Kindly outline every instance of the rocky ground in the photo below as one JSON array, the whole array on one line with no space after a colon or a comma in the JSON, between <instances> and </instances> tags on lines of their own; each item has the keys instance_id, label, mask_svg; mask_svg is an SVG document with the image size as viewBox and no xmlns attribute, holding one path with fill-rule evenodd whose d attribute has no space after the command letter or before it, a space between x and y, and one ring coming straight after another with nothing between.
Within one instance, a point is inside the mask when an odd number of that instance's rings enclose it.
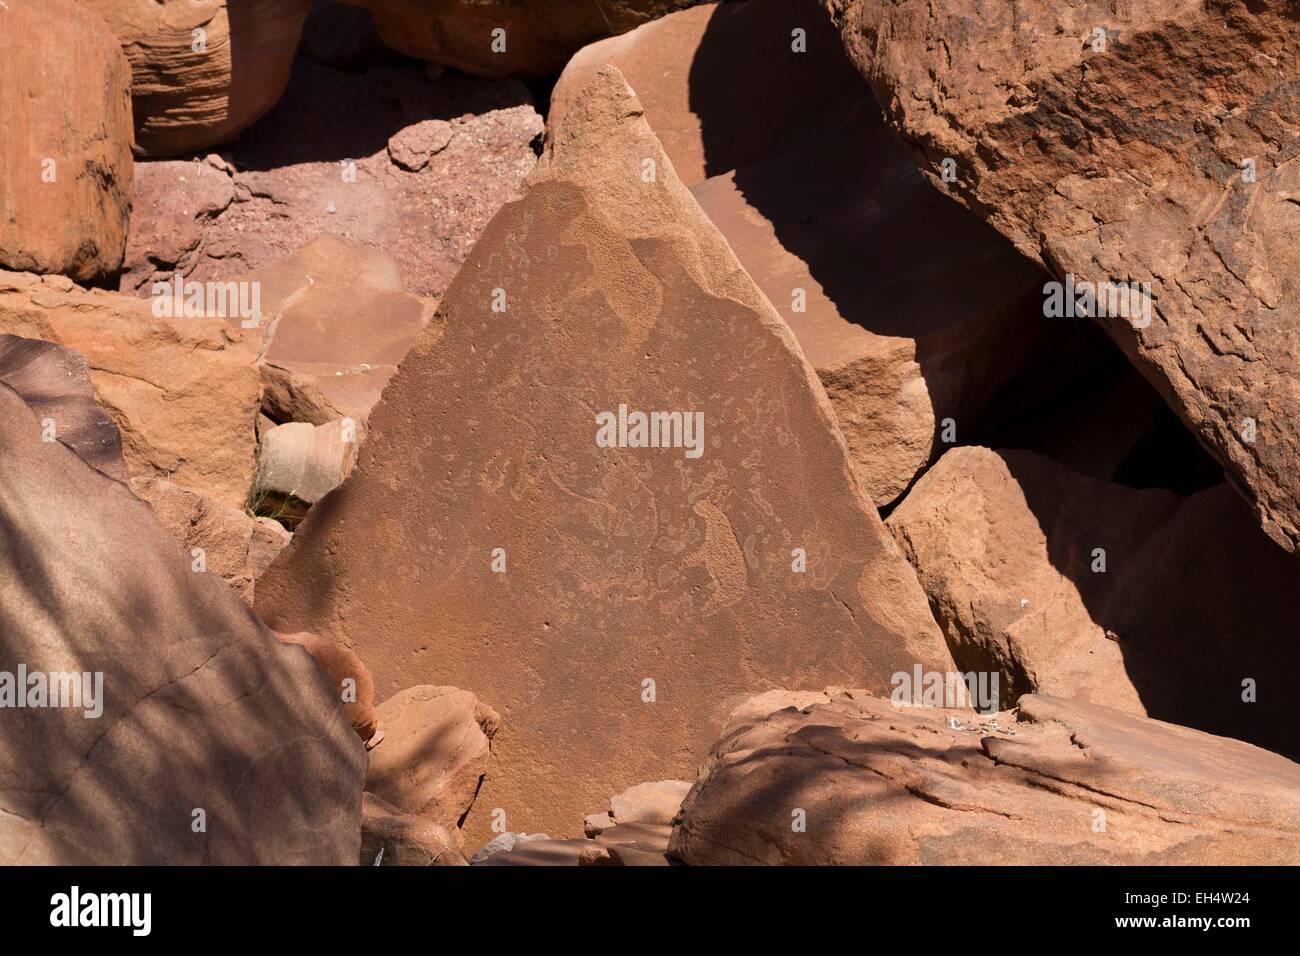
<instances>
[{"instance_id":1,"label":"rocky ground","mask_svg":"<svg viewBox=\"0 0 1300 956\"><path fill-rule=\"evenodd\" d=\"M1284 0L1051 4L834 0L438 2L6 0L0 9L0 422L0 860L6 863L504 865L1300 863L1300 733L1288 687L1300 664L1297 285L1300 19Z\"/></svg>"}]
</instances>

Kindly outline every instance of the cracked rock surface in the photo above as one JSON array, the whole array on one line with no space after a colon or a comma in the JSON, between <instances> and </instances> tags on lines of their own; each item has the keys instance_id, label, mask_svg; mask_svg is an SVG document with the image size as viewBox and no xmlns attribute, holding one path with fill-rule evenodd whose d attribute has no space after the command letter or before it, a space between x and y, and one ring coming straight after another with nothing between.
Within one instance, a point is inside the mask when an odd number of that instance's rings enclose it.
<instances>
[{"instance_id":1,"label":"cracked rock surface","mask_svg":"<svg viewBox=\"0 0 1300 956\"><path fill-rule=\"evenodd\" d=\"M135 164L135 202L119 290L148 296L152 283L180 274L199 282L236 279L327 234L372 246L394 260L405 287L421 295L441 295L491 216L516 190L537 161L533 145L544 129L527 90L518 80L492 82L453 74L431 82L417 64L376 64L361 72L345 72L299 57L287 89L273 110L217 156Z\"/></svg>"},{"instance_id":2,"label":"cracked rock surface","mask_svg":"<svg viewBox=\"0 0 1300 956\"><path fill-rule=\"evenodd\" d=\"M217 574L193 572L191 558L155 520L150 506L55 442L42 442L40 421L15 391L0 383L0 629L0 670L13 675L21 663L32 673L102 674L96 717L89 696L60 698L83 706L32 706L7 709L0 744L0 863L169 864L351 864L359 853L364 751L330 688L304 650L280 645Z\"/></svg>"},{"instance_id":3,"label":"cracked rock surface","mask_svg":"<svg viewBox=\"0 0 1300 956\"><path fill-rule=\"evenodd\" d=\"M1098 320L1226 469L1269 536L1292 552L1300 538L1300 335L1294 317L1300 304L1300 163L1300 12L1290 0L1146 0L1012 5L959 0L825 1L842 26L846 49L872 84L891 123L913 148L915 160L937 188L944 159L957 163L953 196L1054 272L1092 282L1151 282L1154 301L1148 326L1139 328L1122 316Z\"/></svg>"},{"instance_id":4,"label":"cracked rock surface","mask_svg":"<svg viewBox=\"0 0 1300 956\"><path fill-rule=\"evenodd\" d=\"M725 700L783 682L809 687L851 678L883 689L892 673L917 663L943 670L950 658L914 575L856 482L827 398L789 331L676 176L621 73L602 69L572 107L523 194L495 217L439 306L443 332L431 327L413 346L369 417L367 437L352 475L311 512L257 587L257 609L273 627L352 641L385 696L417 682L468 687L503 714L490 769L464 827L470 844L490 838L493 808L505 808L509 829L578 834L584 815L630 785L693 773L726 718ZM701 455L691 459L683 446L616 449L598 447L596 414L623 404L635 409L685 410L706 416ZM638 175L644 156L656 159L658 180L648 184ZM790 573L795 548L807 549L807 574ZM492 572L495 548L504 551L505 575ZM505 290L505 311L492 312L494 289Z\"/></svg>"},{"instance_id":5,"label":"cracked rock surface","mask_svg":"<svg viewBox=\"0 0 1300 956\"><path fill-rule=\"evenodd\" d=\"M668 850L688 864L915 864L1026 865L1295 864L1300 861L1300 765L1247 744L1087 703L1040 695L1022 697L1017 711L984 718L970 711L901 707L860 691L827 691L820 700L735 720L715 746L685 802Z\"/></svg>"}]
</instances>

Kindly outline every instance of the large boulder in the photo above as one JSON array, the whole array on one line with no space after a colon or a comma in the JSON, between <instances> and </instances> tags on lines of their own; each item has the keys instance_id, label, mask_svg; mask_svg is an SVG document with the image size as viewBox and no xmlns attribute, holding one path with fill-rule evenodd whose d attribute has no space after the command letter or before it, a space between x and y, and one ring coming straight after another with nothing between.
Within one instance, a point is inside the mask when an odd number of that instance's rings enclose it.
<instances>
[{"instance_id":1,"label":"large boulder","mask_svg":"<svg viewBox=\"0 0 1300 956\"><path fill-rule=\"evenodd\" d=\"M1029 452L967 447L950 450L923 476L887 521L917 571L961 670L996 670L1005 708L1026 693L1064 695L1237 738L1300 758L1300 733L1294 725L1289 675L1300 669L1300 646L1293 623L1300 615L1300 568L1256 527L1244 502L1224 483L1187 497L1160 489L1136 489L1077 475L1047 458Z\"/></svg>"},{"instance_id":2,"label":"large boulder","mask_svg":"<svg viewBox=\"0 0 1300 956\"><path fill-rule=\"evenodd\" d=\"M421 295L441 295L491 216L516 193L521 180L536 163L535 143L544 127L525 84L514 80L493 82L452 74L432 83L417 64L378 65L361 72L341 72L301 58L280 104L220 154L199 160L136 163L136 207L132 219L121 291L146 292L151 283L179 272L196 281L233 279L290 255L326 233L377 249L393 261L406 289Z\"/></svg>"},{"instance_id":3,"label":"large boulder","mask_svg":"<svg viewBox=\"0 0 1300 956\"><path fill-rule=\"evenodd\" d=\"M18 393L41 420L42 432L46 439L64 443L90 465L114 480L125 481L127 477L120 436L112 420L95 402L89 365L82 354L51 342L0 333L0 381Z\"/></svg>"},{"instance_id":4,"label":"large boulder","mask_svg":"<svg viewBox=\"0 0 1300 956\"><path fill-rule=\"evenodd\" d=\"M415 686L395 695L379 706L377 713L385 734L381 743L372 750L366 778L366 790L404 813L417 815L433 821L461 840L460 825L475 799L491 759L491 741L501 725L499 715L470 692L453 687Z\"/></svg>"},{"instance_id":5,"label":"large boulder","mask_svg":"<svg viewBox=\"0 0 1300 956\"><path fill-rule=\"evenodd\" d=\"M202 149L229 140L268 111L276 102L286 86L303 24L312 0L78 0L106 20L130 60L132 76L130 88L137 146L148 156L173 156Z\"/></svg>"},{"instance_id":6,"label":"large boulder","mask_svg":"<svg viewBox=\"0 0 1300 956\"><path fill-rule=\"evenodd\" d=\"M369 8L379 35L388 46L403 53L477 76L497 77L516 76L538 77L558 72L572 53L591 41L627 30L677 9L690 6L698 0L602 0L597 4L584 0L524 0L484 3L479 0L348 0Z\"/></svg>"},{"instance_id":7,"label":"large boulder","mask_svg":"<svg viewBox=\"0 0 1300 956\"><path fill-rule=\"evenodd\" d=\"M857 471L878 507L890 505L948 441L971 434L1005 385L1035 363L1061 362L1058 342L1071 342L1071 327L1042 319L1040 287L1047 276L989 227L931 188L880 114L868 85L844 54L836 30L816 0L768 0L696 6L584 48L568 64L552 95L551 124L563 124L572 97L603 64L615 64L636 91L677 172L792 332L826 388Z\"/></svg>"},{"instance_id":8,"label":"large boulder","mask_svg":"<svg viewBox=\"0 0 1300 956\"><path fill-rule=\"evenodd\" d=\"M0 269L67 275L83 282L114 274L122 263L131 206L132 144L129 66L103 19L72 0L14 0L0 8L0 115L5 129L0 141Z\"/></svg>"},{"instance_id":9,"label":"large boulder","mask_svg":"<svg viewBox=\"0 0 1300 956\"><path fill-rule=\"evenodd\" d=\"M1227 469L1251 502L1261 527L1283 548L1294 551L1300 535L1300 329L1284 318L1300 308L1299 212L1300 168L1293 161L1300 124L1300 64L1292 53L1300 39L1300 21L1291 0L1252 0L1006 5L957 0L901 0L889 3L825 0L842 24L846 48L873 84L879 100L930 180L990 222L1020 249L1075 285L1123 282L1150 284L1137 302L1116 297L1098 320ZM957 182L941 183L941 166L951 159Z\"/></svg>"},{"instance_id":10,"label":"large boulder","mask_svg":"<svg viewBox=\"0 0 1300 956\"><path fill-rule=\"evenodd\" d=\"M39 277L26 273L0 273L0 331L58 343L80 352L90 365L95 397L120 430L128 472L133 477L159 476L201 493L229 507L244 508L256 469L256 425L261 389L255 354L243 343L243 332L216 315L173 317L155 315L159 301L149 302L100 290L82 290L61 277Z\"/></svg>"},{"instance_id":11,"label":"large boulder","mask_svg":"<svg viewBox=\"0 0 1300 956\"><path fill-rule=\"evenodd\" d=\"M574 833L591 806L637 782L692 773L726 716L724 700L779 683L805 686L852 680L883 688L896 671L949 666L951 660L912 572L855 480L826 396L787 329L676 176L622 76L609 68L598 73L527 184L525 195L499 212L440 304L445 331L416 342L373 411L357 466L347 481L311 510L292 543L258 585L258 607L279 629L308 629L355 642L385 693L417 680L471 687L506 716L492 748L494 762L466 825L476 838L487 839L490 820L514 829ZM637 414L657 413L654 448ZM620 407L633 431L616 434Z\"/></svg>"},{"instance_id":12,"label":"large boulder","mask_svg":"<svg viewBox=\"0 0 1300 956\"><path fill-rule=\"evenodd\" d=\"M11 388L0 386L0 627L0 863L112 864L351 864L358 859L364 752L327 685L305 652L280 645L218 576L194 571L191 559L154 520L150 507L57 442L43 442L38 417Z\"/></svg>"},{"instance_id":13,"label":"large boulder","mask_svg":"<svg viewBox=\"0 0 1300 956\"><path fill-rule=\"evenodd\" d=\"M672 833L669 851L687 864L884 865L1224 865L1300 863L1300 765L1244 743L1086 703L1040 695L1022 697L1017 714L978 719L969 713L928 707L901 711L889 701L854 691L830 693L821 702L738 721L719 740L682 807L682 819Z\"/></svg>"}]
</instances>

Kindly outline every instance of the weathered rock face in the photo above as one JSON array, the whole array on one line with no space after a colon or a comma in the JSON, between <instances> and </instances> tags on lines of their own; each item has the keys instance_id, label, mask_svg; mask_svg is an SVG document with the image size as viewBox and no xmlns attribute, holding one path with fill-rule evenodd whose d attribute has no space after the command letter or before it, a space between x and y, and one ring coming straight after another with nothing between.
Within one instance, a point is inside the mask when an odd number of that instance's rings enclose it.
<instances>
[{"instance_id":1,"label":"weathered rock face","mask_svg":"<svg viewBox=\"0 0 1300 956\"><path fill-rule=\"evenodd\" d=\"M0 862L122 864L349 864L357 861L364 751L309 658L298 649L282 648L217 575L191 572L190 558L155 521L148 505L88 465L62 444L41 441L39 420L12 389L0 384L0 634L0 694L10 698L0 712ZM26 707L13 706L14 693L26 693ZM14 675L26 672L26 687L16 688ZM76 683L47 678L70 672Z\"/></svg>"},{"instance_id":2,"label":"weathered rock face","mask_svg":"<svg viewBox=\"0 0 1300 956\"><path fill-rule=\"evenodd\" d=\"M259 289L262 306L261 326L251 334L256 337L264 388L263 405L276 419L324 425L343 416L351 419L356 428L341 429L335 437L353 444L360 439L360 428L407 350L429 323L436 303L405 292L394 264L380 252L363 244L325 234L293 254L252 272L241 280ZM351 461L341 457L335 462L343 474L351 467Z\"/></svg>"},{"instance_id":3,"label":"weathered rock face","mask_svg":"<svg viewBox=\"0 0 1300 956\"><path fill-rule=\"evenodd\" d=\"M49 342L0 333L0 381L19 394L40 420L46 440L59 441L74 451L81 459L109 477L119 481L126 481L126 470L119 434L111 419L95 402L89 367L84 357L75 351Z\"/></svg>"},{"instance_id":4,"label":"weathered rock face","mask_svg":"<svg viewBox=\"0 0 1300 956\"><path fill-rule=\"evenodd\" d=\"M622 76L610 69L577 101L522 198L501 210L442 302L445 334L416 343L375 408L354 474L314 509L258 588L258 607L277 625L351 638L372 668L381 693L416 678L470 687L504 714L491 769L466 828L485 839L491 810L502 808L509 828L573 833L592 806L636 782L692 772L726 714L722 700L780 681L796 687L851 677L879 686L917 662L942 670L950 659L911 571L855 482L825 395L785 327L673 173ZM607 447L620 406L631 411L678 411L682 430L654 447ZM656 182L640 178L645 158L658 165Z\"/></svg>"},{"instance_id":5,"label":"weathered rock face","mask_svg":"<svg viewBox=\"0 0 1300 956\"><path fill-rule=\"evenodd\" d=\"M71 0L15 0L0 9L0 110L5 132L0 141L0 268L67 275L82 281L102 278L121 266L131 204L132 146L129 66L103 20Z\"/></svg>"},{"instance_id":6,"label":"weathered rock face","mask_svg":"<svg viewBox=\"0 0 1300 956\"><path fill-rule=\"evenodd\" d=\"M275 634L282 643L300 646L310 655L327 679L334 697L342 703L343 709L358 737L371 748L383 739L380 735L382 721L374 704L374 682L363 662L351 649L307 632L293 634Z\"/></svg>"},{"instance_id":7,"label":"weathered rock face","mask_svg":"<svg viewBox=\"0 0 1300 956\"><path fill-rule=\"evenodd\" d=\"M397 866L463 866L468 865L455 840L447 829L422 816L403 813L391 805L369 793L364 793L360 865Z\"/></svg>"},{"instance_id":8,"label":"weathered rock face","mask_svg":"<svg viewBox=\"0 0 1300 956\"><path fill-rule=\"evenodd\" d=\"M1300 541L1300 477L1293 466L1300 449L1300 332L1286 319L1300 304L1297 195L1300 170L1292 161L1300 118L1300 69L1293 51L1300 37L1295 5L1284 0L1193 2L1138 0L1115 12L1111 3L975 5L965 0L906 0L888 4L827 0L842 24L846 47L870 80L893 125L916 150L918 161L933 182L945 157L956 160L955 197L988 220L1023 252L1079 282L1131 281L1151 284L1150 323L1111 315L1099 320L1247 494L1266 533L1289 551Z\"/></svg>"},{"instance_id":9,"label":"weathered rock face","mask_svg":"<svg viewBox=\"0 0 1300 956\"><path fill-rule=\"evenodd\" d=\"M801 711L792 708L733 724L719 741L685 802L668 849L689 864L1234 865L1295 863L1300 860L1300 766L1251 745L1077 701L1032 694L1021 699L1018 714L978 720L969 713L928 708L906 710L858 691L835 693Z\"/></svg>"},{"instance_id":10,"label":"weathered rock face","mask_svg":"<svg viewBox=\"0 0 1300 956\"><path fill-rule=\"evenodd\" d=\"M552 96L551 123L563 123L569 101L598 67L611 62L627 76L675 168L770 302L785 319L827 390L856 468L874 502L882 507L892 503L942 447L946 418L952 422L947 440L970 433L1001 388L1032 363L1057 361L1073 330L1063 323L1051 327L1042 316L1040 288L1047 276L988 227L930 188L881 116L867 84L844 54L833 24L815 0L766 0L761 3L710 4L682 11L581 50L567 66Z\"/></svg>"},{"instance_id":11,"label":"weathered rock face","mask_svg":"<svg viewBox=\"0 0 1300 956\"><path fill-rule=\"evenodd\" d=\"M221 0L78 0L106 20L130 60L132 75L130 90L137 146L148 156L173 156L226 142L267 112L276 102L286 86L303 23L311 7L311 0L259 0L252 2Z\"/></svg>"},{"instance_id":12,"label":"weathered rock face","mask_svg":"<svg viewBox=\"0 0 1300 956\"><path fill-rule=\"evenodd\" d=\"M324 425L313 425L302 422L292 422L270 428L263 433L258 475L254 488L254 498L268 496L288 502L292 501L314 504L345 479L354 464L361 435L355 421L341 419Z\"/></svg>"},{"instance_id":13,"label":"weathered rock face","mask_svg":"<svg viewBox=\"0 0 1300 956\"><path fill-rule=\"evenodd\" d=\"M453 834L458 845L461 838L460 823L472 805L492 756L490 743L500 726L500 716L470 692L452 687L419 686L407 689L385 701L377 710L384 732L382 744L372 749L365 789L402 811L432 820Z\"/></svg>"},{"instance_id":14,"label":"weathered rock face","mask_svg":"<svg viewBox=\"0 0 1300 956\"><path fill-rule=\"evenodd\" d=\"M152 506L157 521L179 542L194 561L201 560L207 571L222 577L249 605L253 604L255 583L280 549L286 545L290 536L283 528L266 518L255 518L246 512L207 497L198 492L155 476L138 476L130 480L131 492Z\"/></svg>"},{"instance_id":15,"label":"weathered rock face","mask_svg":"<svg viewBox=\"0 0 1300 956\"><path fill-rule=\"evenodd\" d=\"M243 508L253 481L260 387L254 354L240 342L241 333L217 317L168 318L155 316L152 303L99 290L83 291L65 279L20 273L0 273L0 331L58 343L80 352L89 362L96 401L111 416L120 433L130 476L160 476L200 492L232 508Z\"/></svg>"},{"instance_id":16,"label":"weathered rock face","mask_svg":"<svg viewBox=\"0 0 1300 956\"><path fill-rule=\"evenodd\" d=\"M953 449L925 474L887 521L917 571L962 670L998 670L1004 708L1026 692L1064 695L1241 739L1295 757L1300 755L1300 729L1295 728L1288 675L1300 668L1300 646L1291 623L1300 612L1300 568L1259 531L1243 502L1224 484L1187 497L1156 489L1138 490L1079 476L1037 454L972 447Z\"/></svg>"},{"instance_id":17,"label":"weathered rock face","mask_svg":"<svg viewBox=\"0 0 1300 956\"><path fill-rule=\"evenodd\" d=\"M289 255L323 235L343 236L379 250L393 261L405 287L420 295L441 295L483 228L537 162L534 146L544 127L526 87L519 81L490 82L452 74L432 83L417 64L378 65L357 73L341 72L301 58L280 104L220 155L197 161L141 162L136 165L136 197L120 290L145 294L153 280L170 279L175 270L196 281L234 279ZM432 127L443 135L421 138Z\"/></svg>"},{"instance_id":18,"label":"weathered rock face","mask_svg":"<svg viewBox=\"0 0 1300 956\"><path fill-rule=\"evenodd\" d=\"M642 23L693 4L697 0L603 0L598 5L582 0L531 0L483 3L476 0L347 0L368 7L383 42L402 53L478 76L495 77L518 76L538 77L558 72L577 49L599 38L624 32Z\"/></svg>"}]
</instances>

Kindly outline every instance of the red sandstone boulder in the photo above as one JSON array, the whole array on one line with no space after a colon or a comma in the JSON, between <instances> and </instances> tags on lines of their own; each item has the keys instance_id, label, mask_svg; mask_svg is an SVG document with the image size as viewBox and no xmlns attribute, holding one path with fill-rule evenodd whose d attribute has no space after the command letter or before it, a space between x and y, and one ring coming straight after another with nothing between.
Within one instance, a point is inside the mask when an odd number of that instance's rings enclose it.
<instances>
[{"instance_id":1,"label":"red sandstone boulder","mask_svg":"<svg viewBox=\"0 0 1300 956\"><path fill-rule=\"evenodd\" d=\"M173 156L202 149L230 140L273 106L286 86L302 27L311 5L310 0L258 0L251 2L220 0L79 0L80 4L104 17L130 60L132 75L130 90L137 145L148 156Z\"/></svg>"},{"instance_id":2,"label":"red sandstone boulder","mask_svg":"<svg viewBox=\"0 0 1300 956\"><path fill-rule=\"evenodd\" d=\"M62 274L84 281L106 277L121 266L131 205L132 145L129 67L105 21L73 0L14 0L0 7L0 111L5 133L0 139L0 269Z\"/></svg>"},{"instance_id":3,"label":"red sandstone boulder","mask_svg":"<svg viewBox=\"0 0 1300 956\"><path fill-rule=\"evenodd\" d=\"M1300 305L1297 193L1300 189L1294 130L1300 123L1300 64L1292 52L1300 41L1300 23L1289 0L1228 0L1212 3L1141 0L1124 4L986 4L963 0L900 0L890 3L826 0L842 26L846 48L876 90L879 101L932 182L988 221L1025 253L1043 263L1065 284L1138 283L1137 310L1116 296L1096 318L1231 475L1270 537L1289 552L1300 543L1300 330L1288 318ZM941 165L950 159L957 181L941 183Z\"/></svg>"},{"instance_id":4,"label":"red sandstone boulder","mask_svg":"<svg viewBox=\"0 0 1300 956\"><path fill-rule=\"evenodd\" d=\"M361 865L388 866L463 866L468 865L454 837L443 827L422 816L404 813L370 793L364 793L363 798Z\"/></svg>"},{"instance_id":5,"label":"red sandstone boulder","mask_svg":"<svg viewBox=\"0 0 1300 956\"><path fill-rule=\"evenodd\" d=\"M127 477L120 436L112 420L95 402L88 362L79 353L54 343L0 333L0 381L18 393L40 420L44 440L61 442L72 450L85 462L114 480L125 481Z\"/></svg>"},{"instance_id":6,"label":"red sandstone boulder","mask_svg":"<svg viewBox=\"0 0 1300 956\"><path fill-rule=\"evenodd\" d=\"M673 829L669 853L689 864L878 865L1190 865L1295 864L1300 861L1300 765L1247 744L1077 701L1038 695L1021 697L1018 714L976 719L970 712L931 708L899 709L889 701L858 692L830 692L825 702L734 723L719 740L682 807L682 821Z\"/></svg>"},{"instance_id":7,"label":"red sandstone boulder","mask_svg":"<svg viewBox=\"0 0 1300 956\"><path fill-rule=\"evenodd\" d=\"M1001 706L1010 707L1023 693L1065 695L1243 740L1300 758L1300 733L1294 725L1289 675L1300 668L1300 646L1291 623L1300 612L1300 568L1256 527L1245 504L1224 484L1185 497L1162 489L1134 489L1077 475L1039 454L970 447L951 450L922 477L887 522L917 570L962 671L992 669L1000 672Z\"/></svg>"},{"instance_id":8,"label":"red sandstone boulder","mask_svg":"<svg viewBox=\"0 0 1300 956\"><path fill-rule=\"evenodd\" d=\"M129 482L133 494L150 504L159 523L170 532L195 561L201 561L206 570L221 577L251 606L254 599L255 582L292 536L282 526L268 518L254 517L244 510L232 507L193 490L156 476L137 476Z\"/></svg>"},{"instance_id":9,"label":"red sandstone boulder","mask_svg":"<svg viewBox=\"0 0 1300 956\"><path fill-rule=\"evenodd\" d=\"M500 716L470 692L451 687L422 686L410 688L386 700L377 710L384 732L383 742L372 750L365 789L405 813L417 815L436 822L454 835L458 845L461 839L460 825L476 796L491 759L491 741L500 726Z\"/></svg>"},{"instance_id":10,"label":"red sandstone boulder","mask_svg":"<svg viewBox=\"0 0 1300 956\"><path fill-rule=\"evenodd\" d=\"M603 64L614 64L628 77L677 172L792 332L826 388L856 469L877 507L891 504L945 445L972 433L1006 385L1036 363L1055 362L1073 341L1069 325L1050 326L1042 316L1040 287L1047 276L988 227L931 188L882 118L869 87L843 52L836 30L815 0L765 0L759 3L702 4L584 48L568 64L553 93L550 123L563 124L572 98Z\"/></svg>"},{"instance_id":11,"label":"red sandstone boulder","mask_svg":"<svg viewBox=\"0 0 1300 956\"><path fill-rule=\"evenodd\" d=\"M80 352L89 363L96 402L107 412L120 432L128 473L133 477L160 476L238 510L245 506L254 476L260 386L255 354L243 343L243 333L217 316L172 317L155 314L157 304L99 290L84 290L59 277L39 277L23 273L0 273L0 331L54 342Z\"/></svg>"},{"instance_id":12,"label":"red sandstone boulder","mask_svg":"<svg viewBox=\"0 0 1300 956\"><path fill-rule=\"evenodd\" d=\"M367 439L352 476L314 509L258 587L258 610L279 629L304 629L356 643L384 693L415 679L469 686L509 716L493 742L493 762L467 823L468 833L486 840L493 822L515 829L574 832L591 804L638 782L692 772L727 714L726 702L777 683L803 687L853 679L883 689L898 670L949 667L949 655L911 570L858 485L824 393L789 332L676 176L620 73L598 72L517 200L499 212L441 303L442 336L426 333L408 354L370 417ZM654 448L645 430L616 435L619 408L659 414L668 430Z\"/></svg>"},{"instance_id":13,"label":"red sandstone boulder","mask_svg":"<svg viewBox=\"0 0 1300 956\"><path fill-rule=\"evenodd\" d=\"M364 751L315 666L298 650L282 647L217 575L195 571L191 559L124 485L90 467L62 443L41 441L40 422L14 390L0 383L0 639L0 669L9 679L0 694L14 694L13 675L26 668L25 705L0 707L0 863L150 864L352 864L358 857Z\"/></svg>"}]
</instances>

